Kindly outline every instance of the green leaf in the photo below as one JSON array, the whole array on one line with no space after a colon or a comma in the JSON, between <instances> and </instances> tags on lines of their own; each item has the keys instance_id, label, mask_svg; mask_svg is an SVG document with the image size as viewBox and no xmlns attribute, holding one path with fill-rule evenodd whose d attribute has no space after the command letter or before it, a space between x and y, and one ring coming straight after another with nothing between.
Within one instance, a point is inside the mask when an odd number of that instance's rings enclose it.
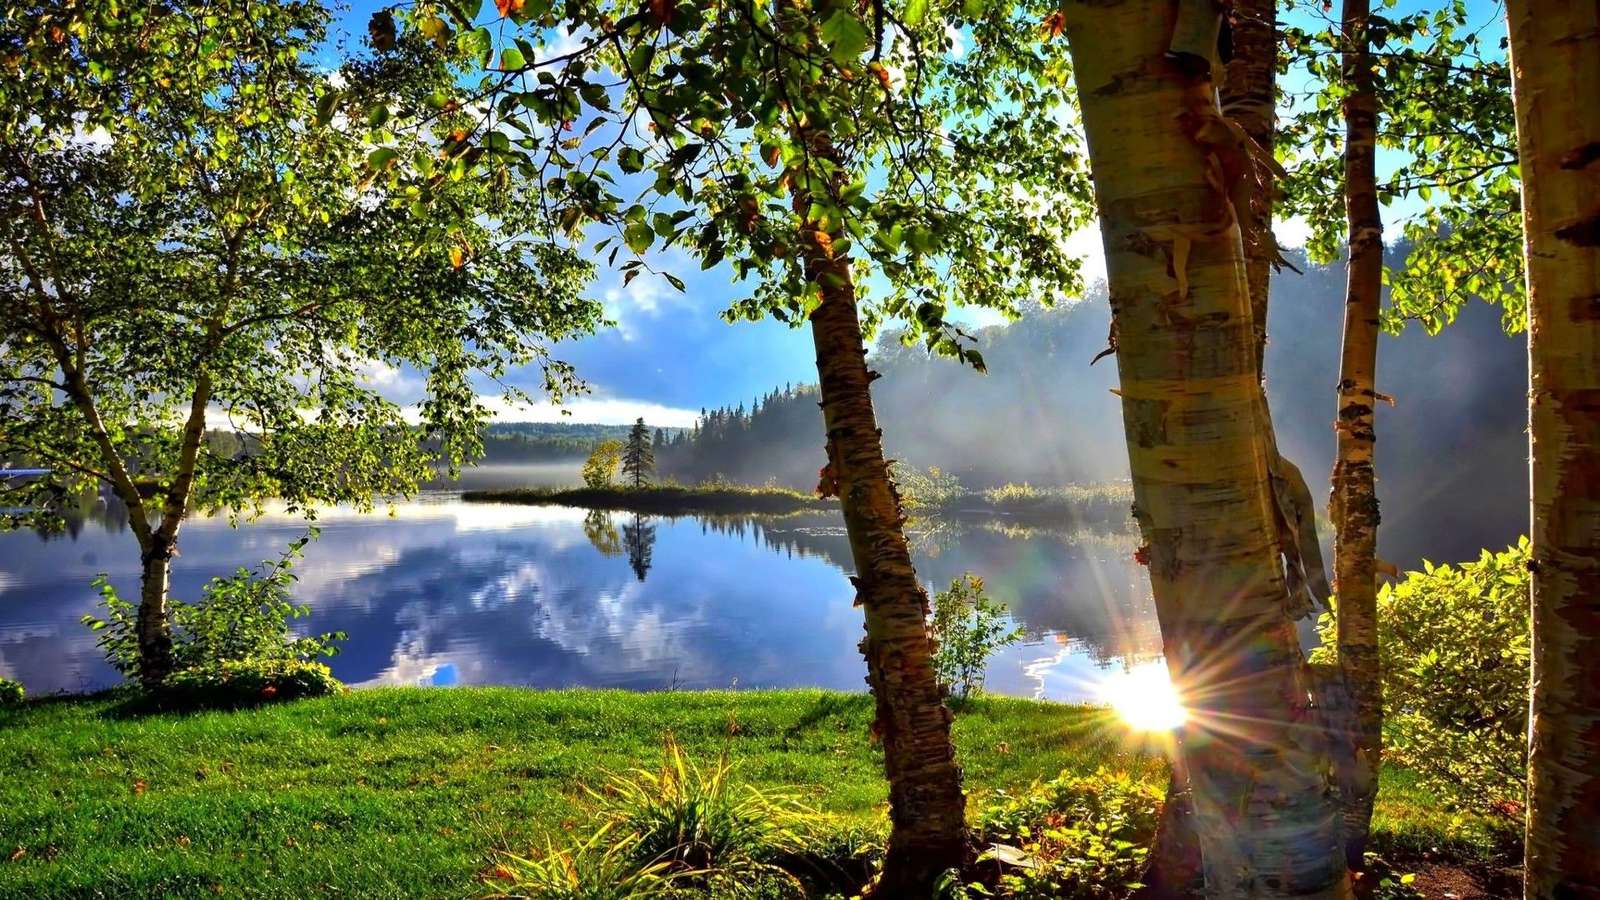
<instances>
[{"instance_id":1,"label":"green leaf","mask_svg":"<svg viewBox=\"0 0 1600 900\"><path fill-rule=\"evenodd\" d=\"M644 253L651 245L654 238L654 231L645 221L636 221L627 225L624 231L624 239L630 249L637 253Z\"/></svg>"},{"instance_id":2,"label":"green leaf","mask_svg":"<svg viewBox=\"0 0 1600 900\"><path fill-rule=\"evenodd\" d=\"M526 60L522 51L514 46L502 49L500 61L500 69L508 71L520 70L526 67Z\"/></svg>"},{"instance_id":3,"label":"green leaf","mask_svg":"<svg viewBox=\"0 0 1600 900\"><path fill-rule=\"evenodd\" d=\"M398 151L389 147L381 147L372 151L367 158L367 164L373 171L381 171L387 167L389 163L398 157Z\"/></svg>"},{"instance_id":4,"label":"green leaf","mask_svg":"<svg viewBox=\"0 0 1600 900\"><path fill-rule=\"evenodd\" d=\"M829 47L832 58L841 65L847 65L858 60L861 54L870 43L870 34L861 20L848 7L839 7L822 25L818 31L819 36Z\"/></svg>"},{"instance_id":5,"label":"green leaf","mask_svg":"<svg viewBox=\"0 0 1600 900\"><path fill-rule=\"evenodd\" d=\"M903 21L909 26L914 27L921 23L926 16L928 8L928 0L908 0L903 15Z\"/></svg>"},{"instance_id":6,"label":"green leaf","mask_svg":"<svg viewBox=\"0 0 1600 900\"><path fill-rule=\"evenodd\" d=\"M331 121L343 96L341 90L331 89L321 95L318 100L316 115L316 124L320 126L327 126Z\"/></svg>"}]
</instances>

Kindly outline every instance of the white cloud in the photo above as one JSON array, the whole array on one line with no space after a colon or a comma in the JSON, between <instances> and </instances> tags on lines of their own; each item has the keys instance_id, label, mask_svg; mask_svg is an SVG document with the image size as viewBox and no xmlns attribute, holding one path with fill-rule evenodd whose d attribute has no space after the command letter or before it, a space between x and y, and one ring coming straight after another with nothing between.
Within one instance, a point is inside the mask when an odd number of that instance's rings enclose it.
<instances>
[{"instance_id":1,"label":"white cloud","mask_svg":"<svg viewBox=\"0 0 1600 900\"><path fill-rule=\"evenodd\" d=\"M553 30L553 34L547 32L545 45L537 48L535 63L543 63L549 60L571 54L582 48L594 35L587 27L570 33L563 30Z\"/></svg>"},{"instance_id":2,"label":"white cloud","mask_svg":"<svg viewBox=\"0 0 1600 900\"><path fill-rule=\"evenodd\" d=\"M504 422L559 422L616 425L629 425L642 417L650 427L692 427L698 414L695 410L672 407L655 402L614 397L583 396L572 399L558 406L547 402L513 403L497 395L479 395L476 400L489 409L493 420ZM405 407L404 414L409 421L420 421L417 406Z\"/></svg>"},{"instance_id":3,"label":"white cloud","mask_svg":"<svg viewBox=\"0 0 1600 900\"><path fill-rule=\"evenodd\" d=\"M1285 247L1304 247L1311 234L1310 224L1302 216L1295 216L1285 219L1276 219L1272 228L1280 246Z\"/></svg>"},{"instance_id":4,"label":"white cloud","mask_svg":"<svg viewBox=\"0 0 1600 900\"><path fill-rule=\"evenodd\" d=\"M949 54L951 58L960 59L965 53L965 40L963 32L955 26L946 24L946 35L950 42Z\"/></svg>"},{"instance_id":5,"label":"white cloud","mask_svg":"<svg viewBox=\"0 0 1600 900\"><path fill-rule=\"evenodd\" d=\"M1064 249L1067 254L1082 261L1081 273L1084 285L1088 286L1107 279L1106 263L1102 238L1097 220L1078 230L1066 238Z\"/></svg>"},{"instance_id":6,"label":"white cloud","mask_svg":"<svg viewBox=\"0 0 1600 900\"><path fill-rule=\"evenodd\" d=\"M425 381L421 376L379 360L370 360L356 363L359 378L387 399L398 402L413 400L420 396L425 388Z\"/></svg>"},{"instance_id":7,"label":"white cloud","mask_svg":"<svg viewBox=\"0 0 1600 900\"><path fill-rule=\"evenodd\" d=\"M643 271L625 284L623 274L617 270L603 270L599 294L605 316L615 324L617 331L625 341L636 340L646 320L656 319L671 306L690 307L694 305L690 295L673 288L659 272L685 274L698 269L698 265L680 248L674 247L667 251L648 253L645 258L652 271Z\"/></svg>"}]
</instances>

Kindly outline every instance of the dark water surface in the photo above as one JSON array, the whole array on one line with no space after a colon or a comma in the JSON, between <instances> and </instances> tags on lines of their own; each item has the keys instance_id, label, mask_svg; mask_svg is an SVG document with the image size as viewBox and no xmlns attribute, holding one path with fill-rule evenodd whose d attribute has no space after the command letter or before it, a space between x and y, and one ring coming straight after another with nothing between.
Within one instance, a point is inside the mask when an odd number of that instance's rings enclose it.
<instances>
[{"instance_id":1,"label":"dark water surface","mask_svg":"<svg viewBox=\"0 0 1600 900\"><path fill-rule=\"evenodd\" d=\"M551 507L467 503L440 493L365 514L339 508L320 513L321 538L307 547L295 596L314 607L303 629L348 631L343 653L330 662L337 676L352 684L510 684L543 687L596 686L641 689L811 686L863 690L861 611L852 607L848 549L838 516L659 518ZM1129 536L1016 528L1001 522L932 523L914 534L918 569L927 584L941 586L968 569L986 578L991 595L1008 604L1030 638L996 657L987 676L990 691L1065 700L1093 699L1104 677L1155 658L1160 646L1144 572L1132 562ZM80 617L97 609L92 578L106 572L125 596L136 596L137 550L125 525L101 516L52 539L25 532L0 534L0 675L21 680L33 694L99 688L117 681ZM186 524L174 570L174 595L194 599L205 579L274 558L306 529L300 516L272 512L235 529L223 518L196 518Z\"/></svg>"}]
</instances>

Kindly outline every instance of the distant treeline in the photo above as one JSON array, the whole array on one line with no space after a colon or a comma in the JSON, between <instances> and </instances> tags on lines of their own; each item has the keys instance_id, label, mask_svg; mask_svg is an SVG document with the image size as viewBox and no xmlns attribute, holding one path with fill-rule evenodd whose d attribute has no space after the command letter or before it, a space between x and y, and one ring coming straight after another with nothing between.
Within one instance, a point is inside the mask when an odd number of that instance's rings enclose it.
<instances>
[{"instance_id":1,"label":"distant treeline","mask_svg":"<svg viewBox=\"0 0 1600 900\"><path fill-rule=\"evenodd\" d=\"M714 480L750 484L773 483L809 491L817 485L819 469L825 462L822 446L822 422L815 385L786 385L754 399L748 408L743 405L702 411L695 425L670 436L656 452L659 475L691 484Z\"/></svg>"},{"instance_id":2,"label":"distant treeline","mask_svg":"<svg viewBox=\"0 0 1600 900\"><path fill-rule=\"evenodd\" d=\"M968 490L981 491L1013 482L1047 486L1125 483L1127 464L1115 358L1090 364L1107 346L1109 310L1102 287L1078 304L1029 311L1016 323L982 329L977 338L990 372L985 376L884 336L868 359L883 377L874 384L874 400L889 456L913 467L939 466ZM1498 310L1481 303L1465 307L1458 322L1432 338L1415 326L1380 341L1379 389L1397 398L1397 407L1379 406L1380 499L1385 503L1382 555L1401 566L1417 565L1421 558L1467 558L1485 546L1505 546L1526 528L1526 339L1503 334ZM1289 254L1304 275L1286 271L1273 278L1266 378L1280 447L1300 466L1319 501L1325 498L1332 459L1338 356L1344 285L1342 266L1312 266L1297 252ZM669 437L657 455L660 474L689 484L711 479L812 490L826 461L818 394L813 386L786 386L744 403L703 412L696 426ZM1407 251L1398 245L1388 251L1396 260Z\"/></svg>"},{"instance_id":3,"label":"distant treeline","mask_svg":"<svg viewBox=\"0 0 1600 900\"><path fill-rule=\"evenodd\" d=\"M536 462L583 459L600 443L606 440L626 440L630 426L556 422L551 423L509 422L489 424L484 435L484 456L481 461L487 463ZM661 432L663 441L681 429L654 429Z\"/></svg>"}]
</instances>

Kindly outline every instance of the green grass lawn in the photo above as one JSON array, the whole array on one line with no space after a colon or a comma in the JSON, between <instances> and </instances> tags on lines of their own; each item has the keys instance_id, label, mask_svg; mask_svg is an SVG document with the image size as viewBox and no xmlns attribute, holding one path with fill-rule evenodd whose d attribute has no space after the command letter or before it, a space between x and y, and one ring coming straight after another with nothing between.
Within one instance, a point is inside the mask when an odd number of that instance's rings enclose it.
<instances>
[{"instance_id":1,"label":"green grass lawn","mask_svg":"<svg viewBox=\"0 0 1600 900\"><path fill-rule=\"evenodd\" d=\"M885 798L880 754L867 743L868 697L813 691L654 693L463 688L373 690L236 712L132 715L110 698L45 700L0 715L0 897L270 896L305 897L474 896L485 891L478 878L499 848L526 852L567 829L587 830L593 817L584 786L599 787L608 773L656 765L668 728L695 757L708 760L726 748L741 778L764 787L795 786L809 804L847 823L881 825ZM1107 767L1164 780L1160 758L1129 740L1102 709L988 697L967 705L956 717L956 735L974 807L998 790L1059 774ZM1462 854L1486 852L1498 837L1487 820L1455 819L1432 808L1405 773L1387 773L1377 819L1381 845L1455 848Z\"/></svg>"}]
</instances>

